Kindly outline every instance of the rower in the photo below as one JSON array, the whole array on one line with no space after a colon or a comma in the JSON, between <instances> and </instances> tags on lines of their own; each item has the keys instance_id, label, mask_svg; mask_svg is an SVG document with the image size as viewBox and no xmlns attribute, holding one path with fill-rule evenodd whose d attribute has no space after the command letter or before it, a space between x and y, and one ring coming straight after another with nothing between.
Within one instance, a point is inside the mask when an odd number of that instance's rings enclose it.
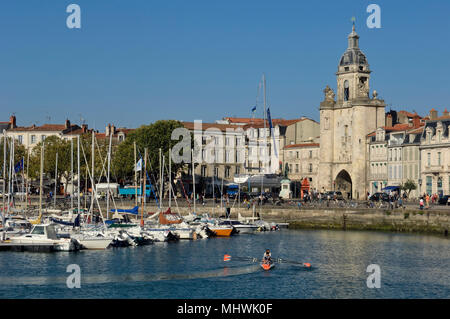
<instances>
[{"instance_id":1,"label":"rower","mask_svg":"<svg viewBox=\"0 0 450 319\"><path fill-rule=\"evenodd\" d=\"M262 261L266 263L270 263L272 261L271 258L271 253L269 249L266 249L266 251L263 256L263 260Z\"/></svg>"}]
</instances>

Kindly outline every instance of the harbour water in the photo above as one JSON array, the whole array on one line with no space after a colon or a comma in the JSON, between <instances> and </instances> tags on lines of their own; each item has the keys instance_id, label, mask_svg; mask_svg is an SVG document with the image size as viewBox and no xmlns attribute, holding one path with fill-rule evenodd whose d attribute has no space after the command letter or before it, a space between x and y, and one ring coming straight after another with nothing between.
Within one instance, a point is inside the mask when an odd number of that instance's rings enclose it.
<instances>
[{"instance_id":1,"label":"harbour water","mask_svg":"<svg viewBox=\"0 0 450 319\"><path fill-rule=\"evenodd\" d=\"M104 251L82 251L74 253L36 253L2 252L0 256L0 298L214 298L234 298L238 299L259 298L450 298L450 242L447 238L421 235L357 231L282 230L280 231L192 241L182 241L175 243L158 243L148 246L108 249ZM233 260L234 256L261 258L266 248L270 248L273 257L311 263L313 267L309 270L290 264L278 264L272 271L263 271L258 264ZM67 289L66 281L70 273L66 272L69 264L78 264L81 270L81 288ZM367 265L378 264L381 270L381 288L367 288ZM223 261L224 254L232 255L232 260L228 262Z\"/></svg>"}]
</instances>

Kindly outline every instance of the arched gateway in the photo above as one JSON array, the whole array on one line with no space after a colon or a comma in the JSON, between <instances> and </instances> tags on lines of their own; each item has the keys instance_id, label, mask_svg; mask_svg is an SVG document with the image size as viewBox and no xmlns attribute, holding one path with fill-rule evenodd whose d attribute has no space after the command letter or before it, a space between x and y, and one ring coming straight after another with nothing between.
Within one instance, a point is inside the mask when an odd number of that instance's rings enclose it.
<instances>
[{"instance_id":1,"label":"arched gateway","mask_svg":"<svg viewBox=\"0 0 450 319\"><path fill-rule=\"evenodd\" d=\"M345 199L350 199L352 196L352 180L349 173L345 170L341 170L337 176L336 175L335 184L335 190L337 191L341 191Z\"/></svg>"}]
</instances>

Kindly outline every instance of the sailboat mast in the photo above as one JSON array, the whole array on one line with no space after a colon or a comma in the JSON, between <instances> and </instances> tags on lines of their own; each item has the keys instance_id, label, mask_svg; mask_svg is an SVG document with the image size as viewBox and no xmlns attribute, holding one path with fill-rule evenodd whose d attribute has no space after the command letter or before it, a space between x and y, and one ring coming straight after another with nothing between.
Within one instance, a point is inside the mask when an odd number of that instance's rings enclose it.
<instances>
[{"instance_id":1,"label":"sailboat mast","mask_svg":"<svg viewBox=\"0 0 450 319\"><path fill-rule=\"evenodd\" d=\"M136 143L135 141L133 142L134 146L134 154L135 172L134 176L135 192L135 206L138 206L138 202L137 181L137 173L136 150Z\"/></svg>"},{"instance_id":2,"label":"sailboat mast","mask_svg":"<svg viewBox=\"0 0 450 319\"><path fill-rule=\"evenodd\" d=\"M196 211L196 204L195 187L195 179L194 162L194 155L193 150L191 150L192 158L192 172L193 188L193 198L194 210L194 214Z\"/></svg>"},{"instance_id":3,"label":"sailboat mast","mask_svg":"<svg viewBox=\"0 0 450 319\"><path fill-rule=\"evenodd\" d=\"M94 173L95 153L95 146L94 148L95 138L95 134L93 130L92 133L92 141L91 152L92 152L91 159L92 161L91 166L92 164L91 171L91 205L90 210L91 222L93 217L94 199L95 194L94 190L95 188Z\"/></svg>"},{"instance_id":4,"label":"sailboat mast","mask_svg":"<svg viewBox=\"0 0 450 319\"><path fill-rule=\"evenodd\" d=\"M171 149L169 149L169 209L171 206L171 199L172 187L172 183L171 166Z\"/></svg>"},{"instance_id":5,"label":"sailboat mast","mask_svg":"<svg viewBox=\"0 0 450 319\"><path fill-rule=\"evenodd\" d=\"M26 210L28 208L28 204L29 188L28 184L29 174L29 164L30 152L30 148L27 149L27 153L26 176L26 192L25 190L26 196L26 201L25 206Z\"/></svg>"},{"instance_id":6,"label":"sailboat mast","mask_svg":"<svg viewBox=\"0 0 450 319\"><path fill-rule=\"evenodd\" d=\"M160 179L160 207L162 210L163 206L163 179L162 175L163 175L162 167L161 162L162 164L162 150L160 147L159 152L159 159Z\"/></svg>"},{"instance_id":7,"label":"sailboat mast","mask_svg":"<svg viewBox=\"0 0 450 319\"><path fill-rule=\"evenodd\" d=\"M42 203L43 185L43 177L44 159L44 141L42 141L40 161L40 181L39 200L39 220L42 215Z\"/></svg>"},{"instance_id":8,"label":"sailboat mast","mask_svg":"<svg viewBox=\"0 0 450 319\"><path fill-rule=\"evenodd\" d=\"M4 154L3 167L2 174L3 180L2 199L2 224L4 228L5 222L5 201L6 185L5 180L6 182L6 130L3 130L3 144L4 151L3 149ZM2 231L2 240L6 240L6 231Z\"/></svg>"},{"instance_id":9,"label":"sailboat mast","mask_svg":"<svg viewBox=\"0 0 450 319\"><path fill-rule=\"evenodd\" d=\"M107 201L106 214L108 220L109 218L109 207L110 189L110 172L111 154L112 136L112 130L110 134L108 153L108 163L107 182Z\"/></svg>"},{"instance_id":10,"label":"sailboat mast","mask_svg":"<svg viewBox=\"0 0 450 319\"><path fill-rule=\"evenodd\" d=\"M73 198L74 194L74 190L73 177L74 177L73 172L73 138L71 138L71 197L70 195L71 201L71 211L73 211L74 205Z\"/></svg>"},{"instance_id":11,"label":"sailboat mast","mask_svg":"<svg viewBox=\"0 0 450 319\"><path fill-rule=\"evenodd\" d=\"M78 213L80 213L81 204L80 200L80 182L81 178L80 165L80 136L77 136L77 182L78 186L77 195ZM73 190L72 188L72 192L73 194Z\"/></svg>"},{"instance_id":12,"label":"sailboat mast","mask_svg":"<svg viewBox=\"0 0 450 319\"><path fill-rule=\"evenodd\" d=\"M56 202L57 186L58 170L58 153L56 153L56 157L55 174L55 180L54 197L54 206L56 209ZM73 189L72 187L72 191L73 193ZM72 200L71 200L72 202L74 201ZM72 196L71 197L72 199ZM72 208L73 210L73 207Z\"/></svg>"},{"instance_id":13,"label":"sailboat mast","mask_svg":"<svg viewBox=\"0 0 450 319\"><path fill-rule=\"evenodd\" d=\"M147 162L147 148L145 148L144 153L144 172L143 187L143 191L141 195L142 201L141 221L141 225L143 228L144 224L143 217L145 208L146 190L146 180Z\"/></svg>"},{"instance_id":14,"label":"sailboat mast","mask_svg":"<svg viewBox=\"0 0 450 319\"><path fill-rule=\"evenodd\" d=\"M263 150L264 158L266 155L267 148L266 145L266 134L267 136L266 127L266 82L265 75L263 72L263 88L264 108L263 120L264 126L264 141L263 146L264 152ZM263 193L264 186L265 166L265 157L262 162L262 169L263 173L261 177L261 189L260 210L260 215L262 211Z\"/></svg>"}]
</instances>

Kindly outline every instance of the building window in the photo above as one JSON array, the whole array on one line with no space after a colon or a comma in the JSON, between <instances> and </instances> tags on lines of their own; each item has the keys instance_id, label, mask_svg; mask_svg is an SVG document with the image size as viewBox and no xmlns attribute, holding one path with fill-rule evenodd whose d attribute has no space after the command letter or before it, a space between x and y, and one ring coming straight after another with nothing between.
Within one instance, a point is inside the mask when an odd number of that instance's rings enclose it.
<instances>
[{"instance_id":1,"label":"building window","mask_svg":"<svg viewBox=\"0 0 450 319\"><path fill-rule=\"evenodd\" d=\"M228 163L230 162L230 151L227 150L225 153L225 162Z\"/></svg>"},{"instance_id":2,"label":"building window","mask_svg":"<svg viewBox=\"0 0 450 319\"><path fill-rule=\"evenodd\" d=\"M313 167L311 163L309 165L309 173L312 173L313 169Z\"/></svg>"},{"instance_id":3,"label":"building window","mask_svg":"<svg viewBox=\"0 0 450 319\"><path fill-rule=\"evenodd\" d=\"M299 173L299 164L296 164L295 172L298 173Z\"/></svg>"},{"instance_id":4,"label":"building window","mask_svg":"<svg viewBox=\"0 0 450 319\"><path fill-rule=\"evenodd\" d=\"M431 195L432 193L432 178L431 176L427 176L426 179L426 191L428 195Z\"/></svg>"},{"instance_id":5,"label":"building window","mask_svg":"<svg viewBox=\"0 0 450 319\"><path fill-rule=\"evenodd\" d=\"M23 137L24 136L20 135L18 137L18 143L20 146L23 142Z\"/></svg>"},{"instance_id":6,"label":"building window","mask_svg":"<svg viewBox=\"0 0 450 319\"><path fill-rule=\"evenodd\" d=\"M427 166L430 166L431 164L431 153L427 153Z\"/></svg>"},{"instance_id":7,"label":"building window","mask_svg":"<svg viewBox=\"0 0 450 319\"><path fill-rule=\"evenodd\" d=\"M297 150L296 155L297 160L299 157L299 152Z\"/></svg>"},{"instance_id":8,"label":"building window","mask_svg":"<svg viewBox=\"0 0 450 319\"><path fill-rule=\"evenodd\" d=\"M347 79L344 83L344 101L348 101L349 99L349 83Z\"/></svg>"},{"instance_id":9,"label":"building window","mask_svg":"<svg viewBox=\"0 0 450 319\"><path fill-rule=\"evenodd\" d=\"M226 167L225 168L225 178L229 178L230 176L230 167L228 166Z\"/></svg>"},{"instance_id":10,"label":"building window","mask_svg":"<svg viewBox=\"0 0 450 319\"><path fill-rule=\"evenodd\" d=\"M309 158L312 158L312 150L310 150L309 153Z\"/></svg>"},{"instance_id":11,"label":"building window","mask_svg":"<svg viewBox=\"0 0 450 319\"><path fill-rule=\"evenodd\" d=\"M42 134L41 139L42 142L45 141L46 136L44 134L43 136Z\"/></svg>"},{"instance_id":12,"label":"building window","mask_svg":"<svg viewBox=\"0 0 450 319\"><path fill-rule=\"evenodd\" d=\"M219 168L218 167L214 167L214 176L217 177L219 176Z\"/></svg>"},{"instance_id":13,"label":"building window","mask_svg":"<svg viewBox=\"0 0 450 319\"><path fill-rule=\"evenodd\" d=\"M201 168L201 175L202 177L206 177L207 168L204 164Z\"/></svg>"},{"instance_id":14,"label":"building window","mask_svg":"<svg viewBox=\"0 0 450 319\"><path fill-rule=\"evenodd\" d=\"M438 157L438 166L442 165L441 164L441 152L439 152L437 153Z\"/></svg>"},{"instance_id":15,"label":"building window","mask_svg":"<svg viewBox=\"0 0 450 319\"><path fill-rule=\"evenodd\" d=\"M238 176L240 173L240 167L238 166L236 166L235 172Z\"/></svg>"}]
</instances>

